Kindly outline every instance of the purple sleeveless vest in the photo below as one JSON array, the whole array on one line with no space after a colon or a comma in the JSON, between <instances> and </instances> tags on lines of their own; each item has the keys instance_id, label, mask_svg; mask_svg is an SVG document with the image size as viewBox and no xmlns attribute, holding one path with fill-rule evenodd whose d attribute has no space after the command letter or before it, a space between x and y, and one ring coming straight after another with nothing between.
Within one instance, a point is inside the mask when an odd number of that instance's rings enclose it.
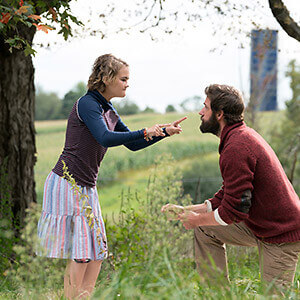
<instances>
[{"instance_id":1,"label":"purple sleeveless vest","mask_svg":"<svg viewBox=\"0 0 300 300\"><path fill-rule=\"evenodd\" d=\"M107 150L107 148L99 144L92 135L83 121L79 117L77 109L78 101L76 101L69 116L66 133L65 145L62 153L59 158L57 163L52 171L62 177L63 175L63 165L61 161L64 160L68 168L69 173L72 174L77 184L81 186L94 187L96 184L99 168L102 161ZM109 110L103 113L103 117L109 130L113 131L117 123L119 118L113 110Z\"/></svg>"}]
</instances>

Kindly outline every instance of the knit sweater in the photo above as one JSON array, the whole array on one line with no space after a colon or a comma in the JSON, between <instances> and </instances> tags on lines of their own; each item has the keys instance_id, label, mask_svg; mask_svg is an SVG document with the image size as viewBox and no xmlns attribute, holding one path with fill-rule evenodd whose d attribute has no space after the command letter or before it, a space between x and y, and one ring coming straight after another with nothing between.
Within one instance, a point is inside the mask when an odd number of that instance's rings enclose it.
<instances>
[{"instance_id":1,"label":"knit sweater","mask_svg":"<svg viewBox=\"0 0 300 300\"><path fill-rule=\"evenodd\" d=\"M258 238L270 243L282 243L300 241L300 201L285 173L275 153L265 140L256 132L252 129L246 126L242 121L233 125L224 127L221 134L219 149L220 157L219 161L221 173L223 180L223 186L210 201L214 210L218 208L219 215L224 222L228 224L244 221L245 223ZM246 190L251 191L252 195L251 203L243 201L243 194Z\"/></svg>"}]
</instances>

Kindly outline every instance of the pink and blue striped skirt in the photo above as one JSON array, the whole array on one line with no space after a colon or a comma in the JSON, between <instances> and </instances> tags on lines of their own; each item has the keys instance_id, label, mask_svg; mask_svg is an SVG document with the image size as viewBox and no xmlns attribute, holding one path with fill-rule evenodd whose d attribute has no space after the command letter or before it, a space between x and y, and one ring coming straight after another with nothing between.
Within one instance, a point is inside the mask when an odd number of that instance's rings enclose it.
<instances>
[{"instance_id":1,"label":"pink and blue striped skirt","mask_svg":"<svg viewBox=\"0 0 300 300\"><path fill-rule=\"evenodd\" d=\"M74 191L71 184L65 179L52 172L48 176L45 182L42 213L38 225L39 248L37 250L38 255L54 258L75 259L81 259L102 260L107 257L107 244L105 228L101 213L97 191L96 187L92 188L80 187L82 189L81 193Z\"/></svg>"}]
</instances>

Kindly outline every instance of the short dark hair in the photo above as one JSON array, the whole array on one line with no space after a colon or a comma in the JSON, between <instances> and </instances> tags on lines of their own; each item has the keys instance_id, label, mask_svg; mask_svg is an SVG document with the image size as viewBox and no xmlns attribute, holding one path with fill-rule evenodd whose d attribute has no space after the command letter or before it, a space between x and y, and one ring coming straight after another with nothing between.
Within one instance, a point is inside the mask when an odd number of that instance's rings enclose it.
<instances>
[{"instance_id":1,"label":"short dark hair","mask_svg":"<svg viewBox=\"0 0 300 300\"><path fill-rule=\"evenodd\" d=\"M245 108L243 98L240 92L232 86L216 84L213 84L205 88L205 93L209 99L212 111L216 113L222 110L224 113L224 117L227 125L231 125L244 120L244 110Z\"/></svg>"},{"instance_id":2,"label":"short dark hair","mask_svg":"<svg viewBox=\"0 0 300 300\"><path fill-rule=\"evenodd\" d=\"M117 58L111 54L105 54L100 56L96 59L94 63L92 72L89 78L87 86L89 90L93 90L98 89L101 93L105 91L106 86L103 80L104 78L109 82L113 82L121 68L124 66L128 67L128 64L124 61L120 59Z\"/></svg>"}]
</instances>

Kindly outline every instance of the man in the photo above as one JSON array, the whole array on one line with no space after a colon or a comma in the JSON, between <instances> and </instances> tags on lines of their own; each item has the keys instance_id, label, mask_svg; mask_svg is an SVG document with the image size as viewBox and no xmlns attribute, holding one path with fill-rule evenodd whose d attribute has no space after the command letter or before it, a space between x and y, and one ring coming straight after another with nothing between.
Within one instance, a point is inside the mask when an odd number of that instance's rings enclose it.
<instances>
[{"instance_id":1,"label":"man","mask_svg":"<svg viewBox=\"0 0 300 300\"><path fill-rule=\"evenodd\" d=\"M178 216L186 229L194 229L195 237L195 256L198 269L202 274L204 265L216 266L228 277L226 251L225 244L230 244L242 246L257 246L259 251L260 269L263 281L269 283L273 282L278 286L287 286L293 282L300 249L300 202L281 165L273 150L261 136L243 123L244 103L241 95L234 87L214 84L204 89L207 97L204 103L204 108L199 112L202 122L200 128L201 132L216 134L220 139L219 151L220 155L219 163L224 185L213 197L202 204L186 207ZM170 205L162 207L162 211L167 211Z\"/></svg>"}]
</instances>

